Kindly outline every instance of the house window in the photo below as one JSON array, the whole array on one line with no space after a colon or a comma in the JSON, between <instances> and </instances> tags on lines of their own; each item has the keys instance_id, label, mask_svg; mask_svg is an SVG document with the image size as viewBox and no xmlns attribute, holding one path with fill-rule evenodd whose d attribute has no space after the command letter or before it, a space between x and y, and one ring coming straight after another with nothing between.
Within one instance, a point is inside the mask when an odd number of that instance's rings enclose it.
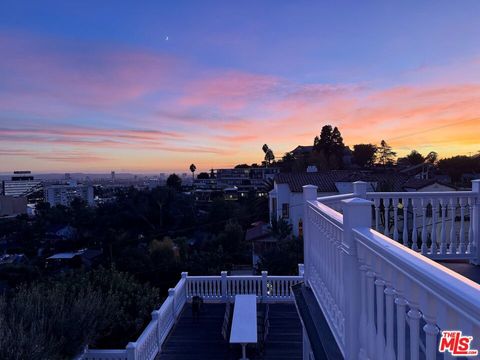
<instances>
[{"instance_id":1,"label":"house window","mask_svg":"<svg viewBox=\"0 0 480 360\"><path fill-rule=\"evenodd\" d=\"M282 218L285 219L289 219L289 204L287 203L283 203L282 206Z\"/></svg>"}]
</instances>

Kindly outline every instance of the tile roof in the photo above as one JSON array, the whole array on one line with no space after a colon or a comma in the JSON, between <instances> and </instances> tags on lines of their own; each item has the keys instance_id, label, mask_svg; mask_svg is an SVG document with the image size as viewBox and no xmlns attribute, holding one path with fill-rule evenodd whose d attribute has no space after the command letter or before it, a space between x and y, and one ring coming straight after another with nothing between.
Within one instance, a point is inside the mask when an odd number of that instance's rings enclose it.
<instances>
[{"instance_id":1,"label":"tile roof","mask_svg":"<svg viewBox=\"0 0 480 360\"><path fill-rule=\"evenodd\" d=\"M389 191L402 191L402 186L407 180L407 176L392 172L377 172L369 171L347 170L331 170L312 173L280 173L275 176L275 182L278 184L288 184L291 192L302 192L302 186L307 185L314 185L318 187L318 192L329 192L333 193L339 191L334 183L341 182L353 182L357 181L376 182L379 187L388 185Z\"/></svg>"},{"instance_id":2,"label":"tile roof","mask_svg":"<svg viewBox=\"0 0 480 360\"><path fill-rule=\"evenodd\" d=\"M418 179L412 178L405 182L404 186L402 187L407 188L415 189L417 190L436 183L449 187L453 189L457 189L452 185L448 184L444 182L439 181L435 179Z\"/></svg>"}]
</instances>

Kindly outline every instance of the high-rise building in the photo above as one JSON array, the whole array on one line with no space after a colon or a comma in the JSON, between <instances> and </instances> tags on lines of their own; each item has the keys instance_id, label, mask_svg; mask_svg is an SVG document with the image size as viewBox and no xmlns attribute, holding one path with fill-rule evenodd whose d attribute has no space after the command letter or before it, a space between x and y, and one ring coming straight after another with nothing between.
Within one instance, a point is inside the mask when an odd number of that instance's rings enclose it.
<instances>
[{"instance_id":1,"label":"high-rise building","mask_svg":"<svg viewBox=\"0 0 480 360\"><path fill-rule=\"evenodd\" d=\"M5 196L15 196L13 197L27 196L37 191L41 190L42 182L38 180L35 180L30 171L14 171L14 175L10 178L12 179L3 181L2 189Z\"/></svg>"},{"instance_id":2,"label":"high-rise building","mask_svg":"<svg viewBox=\"0 0 480 360\"><path fill-rule=\"evenodd\" d=\"M45 201L49 203L52 206L60 205L69 206L72 201L76 198L79 198L83 200L89 205L94 205L94 194L92 185L80 185L73 182L68 183L70 184L56 184L45 187L44 192Z\"/></svg>"}]
</instances>

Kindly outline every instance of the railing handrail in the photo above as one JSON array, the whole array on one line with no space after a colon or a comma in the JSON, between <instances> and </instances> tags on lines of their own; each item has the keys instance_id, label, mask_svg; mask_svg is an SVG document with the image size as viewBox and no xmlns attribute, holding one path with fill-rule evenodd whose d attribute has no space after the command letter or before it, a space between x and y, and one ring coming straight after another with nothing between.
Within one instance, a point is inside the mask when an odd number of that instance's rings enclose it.
<instances>
[{"instance_id":1,"label":"railing handrail","mask_svg":"<svg viewBox=\"0 0 480 360\"><path fill-rule=\"evenodd\" d=\"M267 278L267 280L296 280L301 279L304 277L300 275L290 275L284 276L280 275L272 276L269 275Z\"/></svg>"},{"instance_id":2,"label":"railing handrail","mask_svg":"<svg viewBox=\"0 0 480 360\"><path fill-rule=\"evenodd\" d=\"M348 199L355 196L355 194L353 193L348 193L346 194L332 195L330 196L318 197L317 200L318 201L324 204L328 204L333 202L337 202L343 200Z\"/></svg>"},{"instance_id":3,"label":"railing handrail","mask_svg":"<svg viewBox=\"0 0 480 360\"><path fill-rule=\"evenodd\" d=\"M413 280L420 286L435 294L440 299L449 303L449 305L466 316L474 319L477 324L480 325L480 308L477 301L480 297L480 285L420 254L404 246L384 235L370 228L358 228L353 230L358 236L357 241L361 241L363 245L369 248L375 253L390 263L402 273Z\"/></svg>"},{"instance_id":4,"label":"railing handrail","mask_svg":"<svg viewBox=\"0 0 480 360\"><path fill-rule=\"evenodd\" d=\"M221 276L219 275L200 276L193 276L187 275L187 279L202 280L217 280L221 279Z\"/></svg>"},{"instance_id":5,"label":"railing handrail","mask_svg":"<svg viewBox=\"0 0 480 360\"><path fill-rule=\"evenodd\" d=\"M436 197L434 198L441 197L473 197L471 196L477 197L479 194L473 191L456 191L426 192L415 192L367 192L366 194L367 198L377 198L381 197L398 198L406 197L415 198L420 198L425 197L429 198Z\"/></svg>"},{"instance_id":6,"label":"railing handrail","mask_svg":"<svg viewBox=\"0 0 480 360\"><path fill-rule=\"evenodd\" d=\"M319 201L322 198L318 198L320 199L316 201L309 201L307 202L311 205L311 209L318 214L327 216L330 220L338 226L341 226L343 223L343 215L335 210Z\"/></svg>"}]
</instances>

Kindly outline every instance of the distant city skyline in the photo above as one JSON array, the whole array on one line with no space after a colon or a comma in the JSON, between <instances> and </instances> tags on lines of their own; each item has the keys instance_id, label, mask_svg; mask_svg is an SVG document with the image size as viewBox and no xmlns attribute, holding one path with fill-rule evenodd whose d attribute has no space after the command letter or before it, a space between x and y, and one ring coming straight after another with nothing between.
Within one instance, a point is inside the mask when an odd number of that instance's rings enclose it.
<instances>
[{"instance_id":1,"label":"distant city skyline","mask_svg":"<svg viewBox=\"0 0 480 360\"><path fill-rule=\"evenodd\" d=\"M476 154L480 149L480 28L478 24L480 1L400 1L396 2L258 1L227 2L221 1L148 1L144 2L92 1L73 2L55 1L17 1L5 0L0 5L0 174L24 169L36 172L126 172L149 173L179 171L188 173L188 164L195 163L200 171L243 163L260 163L263 157L262 146L266 142L278 157L299 145L310 145L325 123L340 127L345 144L378 143L384 138L400 156L415 149L425 154L433 150L443 157L459 154Z\"/></svg>"}]
</instances>

